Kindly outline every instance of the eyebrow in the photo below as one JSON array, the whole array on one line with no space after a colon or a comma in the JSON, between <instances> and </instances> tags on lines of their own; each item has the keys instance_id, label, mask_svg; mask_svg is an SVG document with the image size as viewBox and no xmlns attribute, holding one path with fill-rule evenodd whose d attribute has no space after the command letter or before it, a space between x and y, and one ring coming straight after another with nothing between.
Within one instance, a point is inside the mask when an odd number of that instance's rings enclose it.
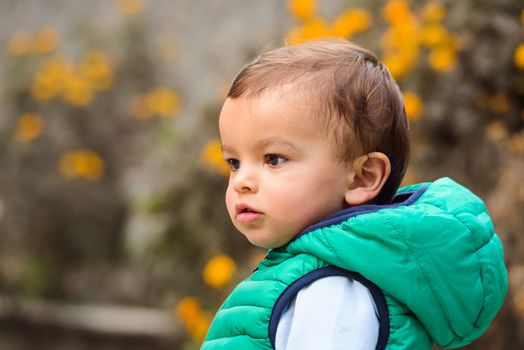
<instances>
[{"instance_id":1,"label":"eyebrow","mask_svg":"<svg viewBox=\"0 0 524 350\"><path fill-rule=\"evenodd\" d=\"M298 148L292 143L286 140L279 137L269 137L261 140L256 143L256 147L259 148L265 148L269 146L286 146L294 149Z\"/></svg>"},{"instance_id":2,"label":"eyebrow","mask_svg":"<svg viewBox=\"0 0 524 350\"><path fill-rule=\"evenodd\" d=\"M255 145L256 148L261 149L265 148L269 146L284 146L289 147L296 150L297 148L294 144L286 140L279 137L269 137L258 141ZM222 152L232 152L232 150L226 145L222 144L221 147Z\"/></svg>"}]
</instances>

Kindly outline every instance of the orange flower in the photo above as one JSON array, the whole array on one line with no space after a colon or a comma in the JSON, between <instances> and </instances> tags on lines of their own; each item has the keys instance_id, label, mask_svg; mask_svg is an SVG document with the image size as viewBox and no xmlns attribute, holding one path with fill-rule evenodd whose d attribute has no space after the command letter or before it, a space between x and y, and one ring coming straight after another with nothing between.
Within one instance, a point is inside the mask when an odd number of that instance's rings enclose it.
<instances>
[{"instance_id":1,"label":"orange flower","mask_svg":"<svg viewBox=\"0 0 524 350\"><path fill-rule=\"evenodd\" d=\"M59 42L59 38L56 30L50 27L46 27L42 29L35 35L33 43L33 51L36 53L43 54L53 52L57 47Z\"/></svg>"},{"instance_id":2,"label":"orange flower","mask_svg":"<svg viewBox=\"0 0 524 350\"><path fill-rule=\"evenodd\" d=\"M6 51L7 55L17 57L25 55L30 53L32 42L31 36L27 32L23 31L18 31L11 37L7 46Z\"/></svg>"},{"instance_id":3,"label":"orange flower","mask_svg":"<svg viewBox=\"0 0 524 350\"><path fill-rule=\"evenodd\" d=\"M362 9L352 9L344 12L336 18L332 26L331 30L333 35L344 38L348 38L355 33L360 32L366 30L371 26L372 22L372 16L370 12L366 10Z\"/></svg>"},{"instance_id":4,"label":"orange flower","mask_svg":"<svg viewBox=\"0 0 524 350\"><path fill-rule=\"evenodd\" d=\"M50 100L63 92L66 83L74 74L72 65L65 57L57 56L45 61L40 70L36 72L32 82L31 91L32 96L36 99L44 102Z\"/></svg>"},{"instance_id":5,"label":"orange flower","mask_svg":"<svg viewBox=\"0 0 524 350\"><path fill-rule=\"evenodd\" d=\"M499 141L506 138L507 136L507 131L502 122L498 121L494 122L493 122L486 127L485 131L485 135L488 140L495 142Z\"/></svg>"},{"instance_id":6,"label":"orange flower","mask_svg":"<svg viewBox=\"0 0 524 350\"><path fill-rule=\"evenodd\" d=\"M428 25L423 27L422 32L422 43L429 47L433 47L441 45L448 44L452 42L451 36L447 30L442 25L436 24Z\"/></svg>"},{"instance_id":7,"label":"orange flower","mask_svg":"<svg viewBox=\"0 0 524 350\"><path fill-rule=\"evenodd\" d=\"M423 103L419 96L416 93L409 91L403 93L403 98L407 117L411 120L416 120L420 118L422 114L423 110Z\"/></svg>"},{"instance_id":8,"label":"orange flower","mask_svg":"<svg viewBox=\"0 0 524 350\"><path fill-rule=\"evenodd\" d=\"M508 97L506 94L502 93L498 93L488 98L488 106L494 113L501 114L507 113L509 109L509 104Z\"/></svg>"},{"instance_id":9,"label":"orange flower","mask_svg":"<svg viewBox=\"0 0 524 350\"><path fill-rule=\"evenodd\" d=\"M17 140L24 141L30 141L40 136L44 128L44 123L42 119L41 115L31 112L26 112L19 117L17 121L17 126L15 136Z\"/></svg>"},{"instance_id":10,"label":"orange flower","mask_svg":"<svg viewBox=\"0 0 524 350\"><path fill-rule=\"evenodd\" d=\"M306 21L312 18L315 14L317 8L317 4L315 0L288 0L287 5L288 3L288 8L291 14L297 19L301 21Z\"/></svg>"},{"instance_id":11,"label":"orange flower","mask_svg":"<svg viewBox=\"0 0 524 350\"><path fill-rule=\"evenodd\" d=\"M178 113L181 107L181 103L179 98L177 94L173 91L166 88L161 87L152 91L145 96L145 102L147 107L151 112L152 114L156 114L162 117L171 117Z\"/></svg>"},{"instance_id":12,"label":"orange flower","mask_svg":"<svg viewBox=\"0 0 524 350\"><path fill-rule=\"evenodd\" d=\"M453 69L456 64L456 52L454 47L447 45L437 47L431 51L429 58L429 62L432 68L440 72L445 72Z\"/></svg>"},{"instance_id":13,"label":"orange flower","mask_svg":"<svg viewBox=\"0 0 524 350\"><path fill-rule=\"evenodd\" d=\"M392 25L396 25L401 26L410 21L412 16L411 10L410 10L408 2L404 0L390 0L384 7L382 13L383 17L386 21Z\"/></svg>"},{"instance_id":14,"label":"orange flower","mask_svg":"<svg viewBox=\"0 0 524 350\"><path fill-rule=\"evenodd\" d=\"M143 11L144 5L143 0L117 0L117 3L120 10L126 15L132 16L137 14Z\"/></svg>"},{"instance_id":15,"label":"orange flower","mask_svg":"<svg viewBox=\"0 0 524 350\"><path fill-rule=\"evenodd\" d=\"M287 36L287 40L290 45L296 45L307 41L319 39L333 35L326 21L322 18L313 18L303 25L295 28L290 31Z\"/></svg>"},{"instance_id":16,"label":"orange flower","mask_svg":"<svg viewBox=\"0 0 524 350\"><path fill-rule=\"evenodd\" d=\"M232 258L224 254L220 254L210 259L207 263L204 268L202 277L205 283L210 286L216 289L222 288L228 284L236 271L236 264Z\"/></svg>"},{"instance_id":17,"label":"orange flower","mask_svg":"<svg viewBox=\"0 0 524 350\"><path fill-rule=\"evenodd\" d=\"M200 341L203 341L207 333L213 316L208 312L202 310L199 300L194 297L186 297L181 299L175 309L175 316L182 321L185 328L193 339Z\"/></svg>"},{"instance_id":18,"label":"orange flower","mask_svg":"<svg viewBox=\"0 0 524 350\"><path fill-rule=\"evenodd\" d=\"M432 0L425 4L425 5L422 10L422 17L424 21L429 22L441 22L444 18L446 14L446 8L438 1Z\"/></svg>"},{"instance_id":19,"label":"orange flower","mask_svg":"<svg viewBox=\"0 0 524 350\"><path fill-rule=\"evenodd\" d=\"M97 90L107 90L112 85L113 75L107 55L103 52L98 50L94 50L87 53L79 66L80 75L84 78Z\"/></svg>"},{"instance_id":20,"label":"orange flower","mask_svg":"<svg viewBox=\"0 0 524 350\"><path fill-rule=\"evenodd\" d=\"M517 68L521 69L519 70L524 70L524 42L522 43L520 43L517 47L514 54L514 62Z\"/></svg>"},{"instance_id":21,"label":"orange flower","mask_svg":"<svg viewBox=\"0 0 524 350\"><path fill-rule=\"evenodd\" d=\"M139 119L149 119L153 117L153 115L151 111L147 107L145 95L136 95L132 100L129 106L129 108L130 114Z\"/></svg>"},{"instance_id":22,"label":"orange flower","mask_svg":"<svg viewBox=\"0 0 524 350\"><path fill-rule=\"evenodd\" d=\"M79 76L73 76L65 82L63 96L64 100L68 102L73 105L81 107L88 105L92 101L93 97L93 92L91 84L85 79Z\"/></svg>"},{"instance_id":23,"label":"orange flower","mask_svg":"<svg viewBox=\"0 0 524 350\"><path fill-rule=\"evenodd\" d=\"M176 307L175 312L176 317L186 322L190 322L194 319L198 317L198 315L201 311L201 306L199 300L195 297L183 297L179 302Z\"/></svg>"},{"instance_id":24,"label":"orange flower","mask_svg":"<svg viewBox=\"0 0 524 350\"><path fill-rule=\"evenodd\" d=\"M58 168L60 173L67 178L82 178L89 181L99 181L102 177L104 173L104 165L103 161L98 154L92 151L83 149L69 151L62 155L59 161Z\"/></svg>"},{"instance_id":25,"label":"orange flower","mask_svg":"<svg viewBox=\"0 0 524 350\"><path fill-rule=\"evenodd\" d=\"M207 167L216 171L222 175L229 176L230 171L229 167L224 160L222 156L221 143L219 139L211 139L204 148L201 153L201 160L203 164Z\"/></svg>"}]
</instances>

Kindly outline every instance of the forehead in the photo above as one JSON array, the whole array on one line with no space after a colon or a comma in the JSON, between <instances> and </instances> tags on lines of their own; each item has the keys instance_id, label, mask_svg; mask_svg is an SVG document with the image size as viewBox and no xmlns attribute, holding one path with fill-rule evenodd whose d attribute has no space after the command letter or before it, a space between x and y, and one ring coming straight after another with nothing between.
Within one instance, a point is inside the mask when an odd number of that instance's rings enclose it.
<instances>
[{"instance_id":1,"label":"forehead","mask_svg":"<svg viewBox=\"0 0 524 350\"><path fill-rule=\"evenodd\" d=\"M255 96L247 94L234 98L227 98L222 108L219 121L221 132L232 124L226 122L231 121L237 124L247 121L258 124L270 127L272 124L276 127L286 127L302 131L306 129L316 134L321 130L320 125L320 119L314 111L312 100L304 88L298 87L294 84L283 84L285 85L270 88Z\"/></svg>"}]
</instances>

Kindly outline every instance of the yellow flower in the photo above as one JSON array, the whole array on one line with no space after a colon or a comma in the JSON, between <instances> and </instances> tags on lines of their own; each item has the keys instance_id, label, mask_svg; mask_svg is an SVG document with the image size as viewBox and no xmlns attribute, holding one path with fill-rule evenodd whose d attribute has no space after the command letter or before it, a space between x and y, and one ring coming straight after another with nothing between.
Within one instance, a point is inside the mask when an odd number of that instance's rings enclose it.
<instances>
[{"instance_id":1,"label":"yellow flower","mask_svg":"<svg viewBox=\"0 0 524 350\"><path fill-rule=\"evenodd\" d=\"M355 33L360 32L366 30L371 26L372 22L372 16L370 12L366 10L362 9L352 9L344 12L336 18L332 26L331 30L333 35L344 38L348 38Z\"/></svg>"},{"instance_id":2,"label":"yellow flower","mask_svg":"<svg viewBox=\"0 0 524 350\"><path fill-rule=\"evenodd\" d=\"M8 44L6 48L6 53L10 56L17 57L29 54L31 49L32 41L31 37L28 32L22 31L18 31L11 37Z\"/></svg>"},{"instance_id":3,"label":"yellow flower","mask_svg":"<svg viewBox=\"0 0 524 350\"><path fill-rule=\"evenodd\" d=\"M302 21L306 21L312 18L315 14L317 8L317 4L315 0L288 0L288 8L291 14L297 19Z\"/></svg>"},{"instance_id":4,"label":"yellow flower","mask_svg":"<svg viewBox=\"0 0 524 350\"><path fill-rule=\"evenodd\" d=\"M17 126L15 136L17 140L24 141L29 141L35 139L40 136L42 132L44 127L44 123L42 118L39 114L31 112L26 112L19 117L17 121Z\"/></svg>"},{"instance_id":5,"label":"yellow flower","mask_svg":"<svg viewBox=\"0 0 524 350\"><path fill-rule=\"evenodd\" d=\"M202 310L199 300L194 297L186 297L181 299L175 309L175 316L182 321L185 328L189 333L192 338L199 341L203 341L209 328L212 318L211 314Z\"/></svg>"},{"instance_id":6,"label":"yellow flower","mask_svg":"<svg viewBox=\"0 0 524 350\"><path fill-rule=\"evenodd\" d=\"M400 51L389 54L383 57L382 61L386 66L389 70L392 76L396 79L402 79L413 68L415 63L418 56L418 51L405 50L407 51Z\"/></svg>"},{"instance_id":7,"label":"yellow flower","mask_svg":"<svg viewBox=\"0 0 524 350\"><path fill-rule=\"evenodd\" d=\"M93 97L93 92L91 84L85 79L79 76L73 76L65 82L63 96L64 100L68 102L73 105L81 107L88 105L92 101Z\"/></svg>"},{"instance_id":8,"label":"yellow flower","mask_svg":"<svg viewBox=\"0 0 524 350\"><path fill-rule=\"evenodd\" d=\"M432 0L425 4L425 5L422 10L422 17L424 21L429 22L441 22L444 18L446 14L446 8L438 1Z\"/></svg>"},{"instance_id":9,"label":"yellow flower","mask_svg":"<svg viewBox=\"0 0 524 350\"><path fill-rule=\"evenodd\" d=\"M61 174L67 178L82 178L89 181L97 181L101 179L104 173L104 163L98 154L89 150L81 149L77 150L69 151L62 155L59 161L58 169Z\"/></svg>"},{"instance_id":10,"label":"yellow flower","mask_svg":"<svg viewBox=\"0 0 524 350\"><path fill-rule=\"evenodd\" d=\"M453 69L456 63L456 51L452 46L448 45L443 45L445 46L440 46L433 49L430 54L429 58L429 62L432 68L440 72L445 72Z\"/></svg>"},{"instance_id":11,"label":"yellow flower","mask_svg":"<svg viewBox=\"0 0 524 350\"><path fill-rule=\"evenodd\" d=\"M63 57L57 56L46 61L35 75L32 82L31 91L32 96L36 99L44 102L49 100L62 93L66 82L73 76L73 68L71 63Z\"/></svg>"},{"instance_id":12,"label":"yellow flower","mask_svg":"<svg viewBox=\"0 0 524 350\"><path fill-rule=\"evenodd\" d=\"M406 112L408 119L412 120L416 120L420 118L422 114L423 110L423 103L419 96L416 93L409 91L403 93L404 104Z\"/></svg>"},{"instance_id":13,"label":"yellow flower","mask_svg":"<svg viewBox=\"0 0 524 350\"><path fill-rule=\"evenodd\" d=\"M216 139L211 139L204 148L201 153L201 160L203 164L207 167L216 171L222 175L228 176L230 171L229 167L224 160L222 156L221 144L220 140Z\"/></svg>"},{"instance_id":14,"label":"yellow flower","mask_svg":"<svg viewBox=\"0 0 524 350\"><path fill-rule=\"evenodd\" d=\"M524 70L524 42L522 43L520 43L517 47L514 54L514 62L518 69L519 68L520 70Z\"/></svg>"},{"instance_id":15,"label":"yellow flower","mask_svg":"<svg viewBox=\"0 0 524 350\"><path fill-rule=\"evenodd\" d=\"M96 50L88 52L80 64L79 69L80 75L84 78L97 90L107 90L112 85L113 75L107 55L101 51Z\"/></svg>"},{"instance_id":16,"label":"yellow flower","mask_svg":"<svg viewBox=\"0 0 524 350\"><path fill-rule=\"evenodd\" d=\"M175 313L176 317L186 322L191 322L191 320L195 319L201 311L201 306L199 300L195 297L185 297L180 300L175 309Z\"/></svg>"},{"instance_id":17,"label":"yellow flower","mask_svg":"<svg viewBox=\"0 0 524 350\"><path fill-rule=\"evenodd\" d=\"M485 135L488 140L495 142L499 141L506 138L507 136L507 131L502 122L498 121L494 122L493 122L486 127L485 131Z\"/></svg>"},{"instance_id":18,"label":"yellow flower","mask_svg":"<svg viewBox=\"0 0 524 350\"><path fill-rule=\"evenodd\" d=\"M222 288L228 284L233 276L236 270L236 265L233 259L227 255L221 254L210 259L205 266L203 272L202 276L205 283L210 286L214 288L218 289Z\"/></svg>"},{"instance_id":19,"label":"yellow flower","mask_svg":"<svg viewBox=\"0 0 524 350\"><path fill-rule=\"evenodd\" d=\"M435 47L437 46L451 43L452 41L451 35L449 33L446 28L441 25L437 24L433 24L431 25L427 25L423 27L422 32L422 43L429 47Z\"/></svg>"},{"instance_id":20,"label":"yellow flower","mask_svg":"<svg viewBox=\"0 0 524 350\"><path fill-rule=\"evenodd\" d=\"M325 37L332 36L332 33L326 22L323 18L314 18L303 25L295 28L290 31L287 36L287 40L290 45L296 45L308 41L318 39Z\"/></svg>"},{"instance_id":21,"label":"yellow flower","mask_svg":"<svg viewBox=\"0 0 524 350\"><path fill-rule=\"evenodd\" d=\"M508 145L507 146L509 151L514 154L519 156L524 155L524 132L520 131L512 136L511 137L508 141Z\"/></svg>"},{"instance_id":22,"label":"yellow flower","mask_svg":"<svg viewBox=\"0 0 524 350\"><path fill-rule=\"evenodd\" d=\"M117 0L117 3L120 10L125 14L131 16L135 15L143 11L144 5L143 0Z\"/></svg>"},{"instance_id":23,"label":"yellow flower","mask_svg":"<svg viewBox=\"0 0 524 350\"><path fill-rule=\"evenodd\" d=\"M181 107L181 103L179 98L177 94L173 91L166 88L161 87L152 91L145 96L145 102L147 107L151 112L152 114L156 114L162 117L169 117L173 116L179 112Z\"/></svg>"},{"instance_id":24,"label":"yellow flower","mask_svg":"<svg viewBox=\"0 0 524 350\"><path fill-rule=\"evenodd\" d=\"M396 25L401 26L410 21L412 16L413 16L410 9L407 1L403 0L389 0L383 9L382 13L383 17L386 21L392 25Z\"/></svg>"},{"instance_id":25,"label":"yellow flower","mask_svg":"<svg viewBox=\"0 0 524 350\"><path fill-rule=\"evenodd\" d=\"M508 97L506 94L502 93L498 93L488 98L488 106L494 113L501 114L507 113L509 109L509 104Z\"/></svg>"},{"instance_id":26,"label":"yellow flower","mask_svg":"<svg viewBox=\"0 0 524 350\"><path fill-rule=\"evenodd\" d=\"M132 100L129 106L129 110L130 114L139 119L149 119L153 117L153 115L151 111L147 107L145 95L136 95Z\"/></svg>"},{"instance_id":27,"label":"yellow flower","mask_svg":"<svg viewBox=\"0 0 524 350\"><path fill-rule=\"evenodd\" d=\"M37 32L34 38L33 45L33 51L36 53L43 54L53 52L57 47L59 42L59 38L56 30L50 27L46 27Z\"/></svg>"}]
</instances>

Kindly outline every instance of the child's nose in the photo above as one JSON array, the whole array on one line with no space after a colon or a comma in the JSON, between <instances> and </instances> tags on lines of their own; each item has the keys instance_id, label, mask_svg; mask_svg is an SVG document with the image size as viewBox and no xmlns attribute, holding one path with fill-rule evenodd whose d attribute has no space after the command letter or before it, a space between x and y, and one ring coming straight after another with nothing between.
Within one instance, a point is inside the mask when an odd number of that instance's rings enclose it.
<instances>
[{"instance_id":1,"label":"child's nose","mask_svg":"<svg viewBox=\"0 0 524 350\"><path fill-rule=\"evenodd\" d=\"M241 193L250 192L254 192L258 191L258 182L255 170L248 167L244 166L237 170L235 175L232 180L233 180L233 184L235 191Z\"/></svg>"}]
</instances>

